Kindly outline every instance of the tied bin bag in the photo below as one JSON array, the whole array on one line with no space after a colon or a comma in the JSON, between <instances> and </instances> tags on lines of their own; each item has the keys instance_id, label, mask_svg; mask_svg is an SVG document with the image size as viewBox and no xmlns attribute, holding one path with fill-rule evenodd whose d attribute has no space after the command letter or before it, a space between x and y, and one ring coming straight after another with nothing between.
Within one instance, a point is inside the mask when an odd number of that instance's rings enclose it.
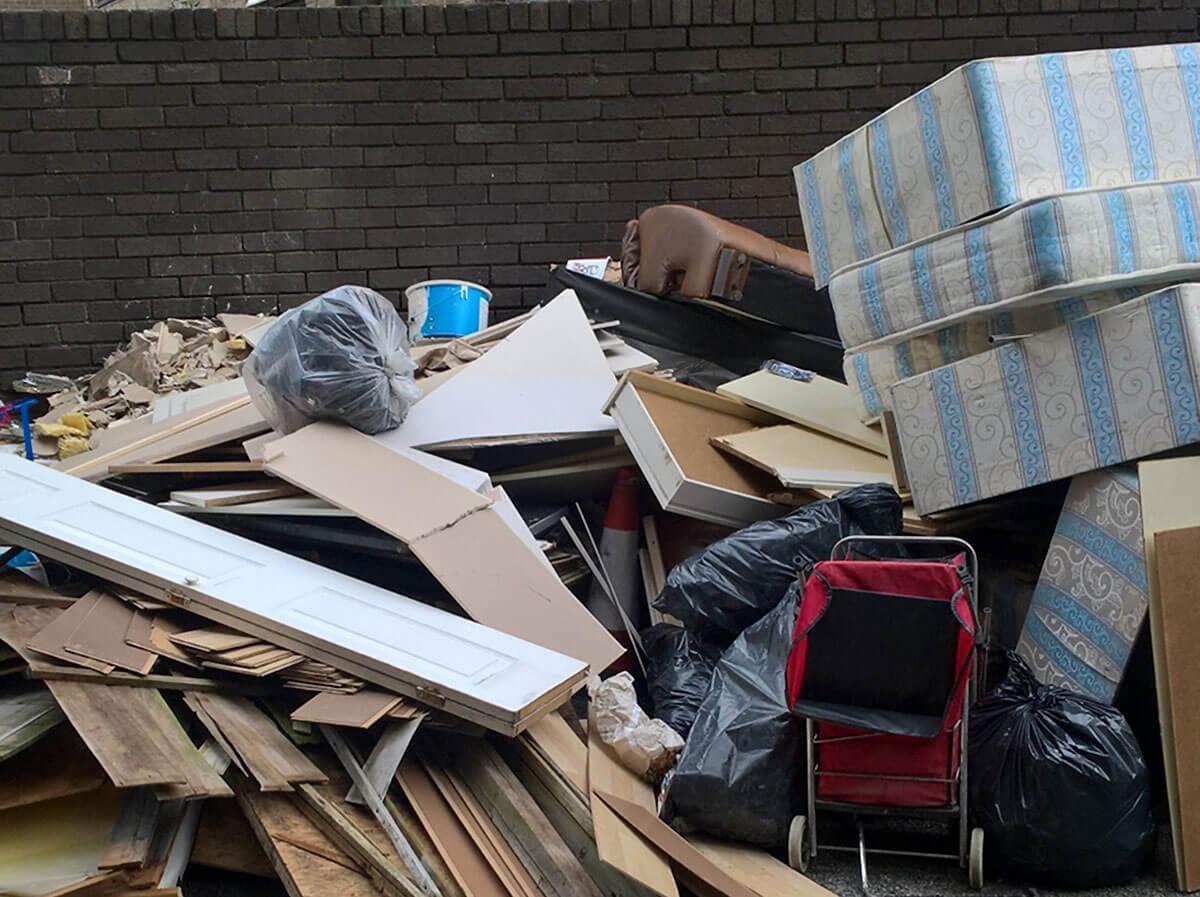
<instances>
[{"instance_id":1,"label":"tied bin bag","mask_svg":"<svg viewBox=\"0 0 1200 897\"><path fill-rule=\"evenodd\" d=\"M1106 887L1125 883L1137 875L1153 845L1154 826L1149 778L1142 751L1128 723L1117 709L1066 689L1039 683L1021 657L1009 654L1010 669L1003 683L973 709L970 721L970 797L975 823L985 830L989 862L1003 878L1047 886L1078 888Z\"/></svg>"}]
</instances>

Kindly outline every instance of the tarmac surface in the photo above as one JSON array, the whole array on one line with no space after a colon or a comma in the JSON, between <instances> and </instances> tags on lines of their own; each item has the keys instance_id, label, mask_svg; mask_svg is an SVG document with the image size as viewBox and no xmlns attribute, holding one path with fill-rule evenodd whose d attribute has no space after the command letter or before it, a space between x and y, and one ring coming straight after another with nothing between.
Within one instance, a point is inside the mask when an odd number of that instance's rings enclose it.
<instances>
[{"instance_id":1,"label":"tarmac surface","mask_svg":"<svg viewBox=\"0 0 1200 897\"><path fill-rule=\"evenodd\" d=\"M920 860L885 856L868 856L869 894L873 897L983 897L1077 897L1084 894L1100 897L1155 897L1179 894L1174 888L1169 830L1163 826L1159 832L1155 853L1139 876L1132 882L1122 886L1084 891L1061 891L986 880L983 892L972 891L968 886L966 872L953 861ZM807 875L841 897L855 897L862 894L857 855L839 852L823 852L812 862Z\"/></svg>"}]
</instances>

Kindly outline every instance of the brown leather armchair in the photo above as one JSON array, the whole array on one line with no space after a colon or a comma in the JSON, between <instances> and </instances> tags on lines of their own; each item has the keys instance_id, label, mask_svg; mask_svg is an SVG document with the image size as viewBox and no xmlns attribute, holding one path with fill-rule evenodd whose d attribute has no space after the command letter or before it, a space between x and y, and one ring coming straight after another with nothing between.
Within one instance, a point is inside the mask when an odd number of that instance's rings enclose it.
<instances>
[{"instance_id":1,"label":"brown leather armchair","mask_svg":"<svg viewBox=\"0 0 1200 897\"><path fill-rule=\"evenodd\" d=\"M652 207L627 223L622 245L622 275L625 285L657 296L677 292L692 298L737 301L741 300L752 260L757 260L799 275L812 278L811 260L807 252L786 246L751 230L692 207L669 204Z\"/></svg>"}]
</instances>

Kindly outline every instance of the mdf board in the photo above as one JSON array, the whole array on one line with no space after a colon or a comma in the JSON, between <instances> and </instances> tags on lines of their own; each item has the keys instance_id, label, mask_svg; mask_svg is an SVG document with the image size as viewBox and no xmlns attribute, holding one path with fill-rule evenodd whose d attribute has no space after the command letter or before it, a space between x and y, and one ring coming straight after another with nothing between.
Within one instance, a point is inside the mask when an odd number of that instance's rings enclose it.
<instances>
[{"instance_id":1,"label":"mdf board","mask_svg":"<svg viewBox=\"0 0 1200 897\"><path fill-rule=\"evenodd\" d=\"M563 291L521 326L414 405L401 426L373 438L389 446L421 447L502 438L575 435L611 432L614 424L599 409L616 382L573 290Z\"/></svg>"},{"instance_id":2,"label":"mdf board","mask_svg":"<svg viewBox=\"0 0 1200 897\"><path fill-rule=\"evenodd\" d=\"M354 728L369 728L401 702L398 696L371 690L364 690L352 695L345 695L325 693L316 695L291 713L291 720Z\"/></svg>"},{"instance_id":3,"label":"mdf board","mask_svg":"<svg viewBox=\"0 0 1200 897\"><path fill-rule=\"evenodd\" d=\"M565 699L586 674L583 663L456 616L217 529L12 456L0 458L0 531L3 537L142 592L183 605L195 613L292 650L403 695L441 704L443 710L509 735Z\"/></svg>"},{"instance_id":4,"label":"mdf board","mask_svg":"<svg viewBox=\"0 0 1200 897\"><path fill-rule=\"evenodd\" d=\"M1170 740L1174 762L1166 770L1175 846L1178 887L1185 891L1200 890L1200 718L1200 658L1195 649L1195 636L1200 630L1200 603L1196 599L1196 567L1200 552L1200 527L1161 531L1155 534L1157 585L1155 596L1158 625L1154 628L1156 682L1166 683L1167 725L1163 725L1164 745Z\"/></svg>"},{"instance_id":5,"label":"mdf board","mask_svg":"<svg viewBox=\"0 0 1200 897\"><path fill-rule=\"evenodd\" d=\"M1180 775L1190 776L1195 757L1194 748L1178 750L1180 744L1189 745L1179 737L1193 730L1185 714L1183 732L1176 733L1173 710L1178 704L1174 689L1180 689L1183 697L1190 697L1191 684L1182 680L1189 667L1173 668L1166 638L1168 627L1176 628L1176 616L1166 613L1157 554L1156 533L1200 526L1200 458L1192 457L1141 462L1137 467L1142 503L1142 517L1149 588L1149 617L1156 674L1156 687L1176 870L1177 883L1182 890L1200 889L1200 842L1185 840L1184 806ZM1176 588L1179 562L1177 552L1172 555L1170 587ZM1173 591L1169 598L1173 611L1178 614L1178 594ZM1180 630L1176 637L1188 637L1188 631ZM1194 814L1198 812L1194 803L1187 808Z\"/></svg>"},{"instance_id":6,"label":"mdf board","mask_svg":"<svg viewBox=\"0 0 1200 897\"><path fill-rule=\"evenodd\" d=\"M779 425L751 430L735 434L714 437L712 441L717 448L772 475L786 488L852 487L869 483L892 482L891 465L885 457L796 425Z\"/></svg>"},{"instance_id":7,"label":"mdf board","mask_svg":"<svg viewBox=\"0 0 1200 897\"><path fill-rule=\"evenodd\" d=\"M594 732L589 731L587 767L590 805L596 849L600 859L662 897L678 897L679 892L668 859L621 819L606 803L597 796L597 792L611 793L656 813L654 789L620 763Z\"/></svg>"},{"instance_id":8,"label":"mdf board","mask_svg":"<svg viewBox=\"0 0 1200 897\"><path fill-rule=\"evenodd\" d=\"M624 653L622 647L561 582L528 533L528 529L501 492L495 500L464 485L461 475L453 479L420 460L426 454L398 452L351 428L325 423L310 425L266 448L266 466L272 473L341 508L402 541L476 622L586 662L594 670L603 670Z\"/></svg>"},{"instance_id":9,"label":"mdf board","mask_svg":"<svg viewBox=\"0 0 1200 897\"><path fill-rule=\"evenodd\" d=\"M859 419L856 400L850 386L815 374L811 381L799 381L764 370L760 370L717 387L717 393L868 450L885 456L888 452L887 442L880 427L865 424Z\"/></svg>"},{"instance_id":10,"label":"mdf board","mask_svg":"<svg viewBox=\"0 0 1200 897\"><path fill-rule=\"evenodd\" d=\"M765 497L780 488L772 476L725 455L709 443L710 438L748 431L760 426L777 424L780 419L708 392L634 371L623 378L605 406L616 422L644 477L664 510L738 528L756 520L778 516L786 510Z\"/></svg>"},{"instance_id":11,"label":"mdf board","mask_svg":"<svg viewBox=\"0 0 1200 897\"><path fill-rule=\"evenodd\" d=\"M265 479L257 482L239 483L199 487L192 489L175 490L170 493L171 501L204 508L233 506L298 495L301 491L291 484L279 480Z\"/></svg>"}]
</instances>

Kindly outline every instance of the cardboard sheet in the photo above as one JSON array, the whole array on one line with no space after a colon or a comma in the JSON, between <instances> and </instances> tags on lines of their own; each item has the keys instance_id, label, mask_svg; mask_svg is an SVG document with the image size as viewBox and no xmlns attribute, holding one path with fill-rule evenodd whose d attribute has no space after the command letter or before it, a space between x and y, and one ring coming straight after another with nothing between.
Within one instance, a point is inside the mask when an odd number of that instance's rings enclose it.
<instances>
[{"instance_id":1,"label":"cardboard sheet","mask_svg":"<svg viewBox=\"0 0 1200 897\"><path fill-rule=\"evenodd\" d=\"M1195 351L1200 335L1200 285L1185 284L1139 298L1062 327L1002 346L990 352L899 382L893 388L896 430L916 511L928 514L1200 441L1200 364Z\"/></svg>"},{"instance_id":2,"label":"cardboard sheet","mask_svg":"<svg viewBox=\"0 0 1200 897\"><path fill-rule=\"evenodd\" d=\"M819 287L841 268L1026 199L1099 185L1112 186L1200 175L1200 151L1192 133L1200 119L1200 97L1192 86L1200 47L1183 44L986 59L965 64L794 168L803 223Z\"/></svg>"},{"instance_id":3,"label":"cardboard sheet","mask_svg":"<svg viewBox=\"0 0 1200 897\"><path fill-rule=\"evenodd\" d=\"M1135 640L1145 617L1148 600L1140 492L1135 468L1123 466L1093 472L1074 477L1041 571L1017 646L1017 653L1025 659L1040 682L1071 689L1100 701L1111 702L1120 683Z\"/></svg>"},{"instance_id":4,"label":"cardboard sheet","mask_svg":"<svg viewBox=\"0 0 1200 897\"><path fill-rule=\"evenodd\" d=\"M574 292L567 289L535 313L528 321L433 392L414 405L402 426L374 437L388 447L426 447L445 443L512 438L571 436L612 432L615 424L599 410L616 382Z\"/></svg>"}]
</instances>

